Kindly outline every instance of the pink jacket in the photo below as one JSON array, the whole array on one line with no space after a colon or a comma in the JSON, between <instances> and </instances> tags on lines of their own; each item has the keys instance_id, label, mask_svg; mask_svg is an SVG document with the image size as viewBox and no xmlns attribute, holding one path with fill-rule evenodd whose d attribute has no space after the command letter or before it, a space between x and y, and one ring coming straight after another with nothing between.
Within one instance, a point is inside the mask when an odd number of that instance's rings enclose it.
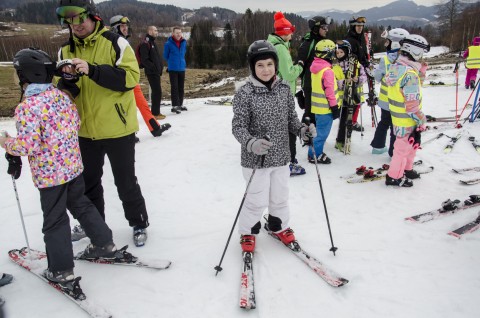
<instances>
[{"instance_id":1,"label":"pink jacket","mask_svg":"<svg viewBox=\"0 0 480 318\"><path fill-rule=\"evenodd\" d=\"M315 57L310 68L311 74L317 74L325 68L330 68L330 71L326 71L324 72L322 81L324 90L325 91L325 95L328 101L330 107L337 106L337 101L335 97L335 88L334 90L335 76L333 70L331 70L332 64L327 61L323 59Z\"/></svg>"},{"instance_id":2,"label":"pink jacket","mask_svg":"<svg viewBox=\"0 0 480 318\"><path fill-rule=\"evenodd\" d=\"M16 156L28 156L33 180L36 187L41 188L51 187L63 184L70 181L81 174L83 169L78 140L78 131L80 127L80 120L75 106L66 94L49 84L30 84L27 88L24 101L19 104L15 110L17 137L8 138L5 144L6 152Z\"/></svg>"}]
</instances>

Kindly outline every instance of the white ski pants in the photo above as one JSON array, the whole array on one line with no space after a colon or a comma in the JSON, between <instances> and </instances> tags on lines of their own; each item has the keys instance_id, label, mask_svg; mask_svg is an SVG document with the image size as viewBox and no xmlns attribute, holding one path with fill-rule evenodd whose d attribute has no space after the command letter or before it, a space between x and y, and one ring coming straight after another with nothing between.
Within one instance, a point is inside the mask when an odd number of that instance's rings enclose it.
<instances>
[{"instance_id":1,"label":"white ski pants","mask_svg":"<svg viewBox=\"0 0 480 318\"><path fill-rule=\"evenodd\" d=\"M282 222L282 230L288 228L290 211L288 203L290 170L288 165L279 167L256 169L247 194L239 217L239 234L252 234L252 227L261 220L264 211L268 206L268 211L270 215L280 218ZM247 183L250 179L253 169L247 168L242 168L243 175Z\"/></svg>"}]
</instances>

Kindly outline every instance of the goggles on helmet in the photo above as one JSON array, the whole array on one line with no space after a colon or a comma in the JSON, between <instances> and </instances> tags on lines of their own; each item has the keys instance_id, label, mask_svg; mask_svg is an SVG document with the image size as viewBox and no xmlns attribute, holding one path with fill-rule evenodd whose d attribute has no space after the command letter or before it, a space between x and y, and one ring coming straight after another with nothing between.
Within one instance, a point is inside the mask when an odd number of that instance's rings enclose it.
<instances>
[{"instance_id":1,"label":"goggles on helmet","mask_svg":"<svg viewBox=\"0 0 480 318\"><path fill-rule=\"evenodd\" d=\"M56 9L56 13L61 25L66 24L78 25L83 23L88 17L88 13L84 8L75 6L63 6Z\"/></svg>"},{"instance_id":2,"label":"goggles on helmet","mask_svg":"<svg viewBox=\"0 0 480 318\"><path fill-rule=\"evenodd\" d=\"M414 46L418 47L424 50L425 53L428 53L430 50L430 44L426 44L416 41L409 39L406 38L399 41L400 45L403 46L403 44L410 44Z\"/></svg>"}]
</instances>

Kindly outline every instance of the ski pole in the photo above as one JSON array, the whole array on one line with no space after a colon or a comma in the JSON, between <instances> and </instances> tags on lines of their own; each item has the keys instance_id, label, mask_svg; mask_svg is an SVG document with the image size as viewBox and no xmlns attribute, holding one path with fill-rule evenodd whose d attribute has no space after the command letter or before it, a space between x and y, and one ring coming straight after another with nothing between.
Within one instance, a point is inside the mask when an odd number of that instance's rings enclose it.
<instances>
[{"instance_id":1,"label":"ski pole","mask_svg":"<svg viewBox=\"0 0 480 318\"><path fill-rule=\"evenodd\" d=\"M338 248L334 246L332 234L329 219L325 200L322 183L317 161L317 158L313 142L313 139L310 135L309 140L313 153L315 164L315 166L319 183L322 198L326 219L329 233L331 244L332 247L328 250L333 252L333 253L335 257L335 253ZM306 125L309 126L310 124L310 118L306 116L305 121Z\"/></svg>"},{"instance_id":2,"label":"ski pole","mask_svg":"<svg viewBox=\"0 0 480 318\"><path fill-rule=\"evenodd\" d=\"M221 266L234 230L244 203L251 183L258 166L260 162L261 164L262 168L264 163L265 157L267 155L257 156L257 160L252 172L252 173L247 184L246 189L241 202L229 235L223 252L220 261L218 265L213 268L217 271L216 272L215 276L217 276L219 272L223 270ZM267 134L263 139L270 140L270 138Z\"/></svg>"},{"instance_id":3,"label":"ski pole","mask_svg":"<svg viewBox=\"0 0 480 318\"><path fill-rule=\"evenodd\" d=\"M13 175L12 176L12 181L15 194L18 207L21 221L25 238L27 246L29 257L31 260L31 255L28 237L24 221L24 219L21 207L17 189L15 179Z\"/></svg>"}]
</instances>

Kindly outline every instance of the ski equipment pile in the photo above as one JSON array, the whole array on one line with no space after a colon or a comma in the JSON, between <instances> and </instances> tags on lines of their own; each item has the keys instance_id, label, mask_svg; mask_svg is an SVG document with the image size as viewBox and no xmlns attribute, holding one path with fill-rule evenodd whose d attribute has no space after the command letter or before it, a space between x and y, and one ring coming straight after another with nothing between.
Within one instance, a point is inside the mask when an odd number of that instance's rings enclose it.
<instances>
[{"instance_id":1,"label":"ski equipment pile","mask_svg":"<svg viewBox=\"0 0 480 318\"><path fill-rule=\"evenodd\" d=\"M77 305L92 317L99 318L110 318L112 315L89 299L88 300L80 287L79 282L82 277L76 277L74 281L66 284L55 283L49 280L44 276L44 272L46 269L46 253L31 249L29 255L27 248L25 247L21 249L14 249L9 252L9 258L15 263L24 268L60 292Z\"/></svg>"},{"instance_id":2,"label":"ski equipment pile","mask_svg":"<svg viewBox=\"0 0 480 318\"><path fill-rule=\"evenodd\" d=\"M407 219L405 220L422 223L430 221L438 218L443 216L453 214L459 211L478 206L480 206L480 195L470 195L469 198L462 203L460 200L453 200L453 201L449 199L443 202L441 208L424 213L405 218Z\"/></svg>"},{"instance_id":3,"label":"ski equipment pile","mask_svg":"<svg viewBox=\"0 0 480 318\"><path fill-rule=\"evenodd\" d=\"M243 252L243 268L241 276L240 294L240 298L239 303L240 307L244 309L255 309L256 307L254 286L253 269L253 252Z\"/></svg>"}]
</instances>

